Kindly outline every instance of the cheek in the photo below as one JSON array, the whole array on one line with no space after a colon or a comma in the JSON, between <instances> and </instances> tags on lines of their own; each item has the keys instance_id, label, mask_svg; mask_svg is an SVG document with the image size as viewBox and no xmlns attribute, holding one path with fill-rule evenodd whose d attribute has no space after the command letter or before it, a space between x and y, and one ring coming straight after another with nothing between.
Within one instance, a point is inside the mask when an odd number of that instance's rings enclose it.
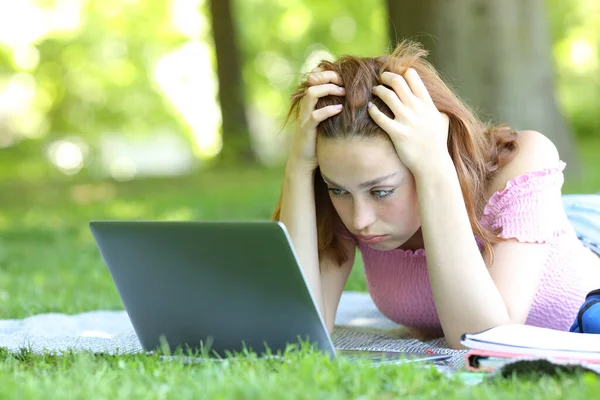
<instances>
[{"instance_id":1,"label":"cheek","mask_svg":"<svg viewBox=\"0 0 600 400\"><path fill-rule=\"evenodd\" d=\"M404 220L407 224L411 221L419 221L419 211L417 194L414 179L411 174L411 179L409 184L407 184L394 200L390 213L399 219Z\"/></svg>"},{"instance_id":2,"label":"cheek","mask_svg":"<svg viewBox=\"0 0 600 400\"><path fill-rule=\"evenodd\" d=\"M410 190L400 194L388 203L381 207L379 215L380 219L393 222L404 225L412 226L420 223L418 204L416 196L416 192Z\"/></svg>"},{"instance_id":3,"label":"cheek","mask_svg":"<svg viewBox=\"0 0 600 400\"><path fill-rule=\"evenodd\" d=\"M379 213L379 218L388 221L396 221L405 223L414 217L415 213L414 205L412 203L403 201L395 201L380 208Z\"/></svg>"}]
</instances>

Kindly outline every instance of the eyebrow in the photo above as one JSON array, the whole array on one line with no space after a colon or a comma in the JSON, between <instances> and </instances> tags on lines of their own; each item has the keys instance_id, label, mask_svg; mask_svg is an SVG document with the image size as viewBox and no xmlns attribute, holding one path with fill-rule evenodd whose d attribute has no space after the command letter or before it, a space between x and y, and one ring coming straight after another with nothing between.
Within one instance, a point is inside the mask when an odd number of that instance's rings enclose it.
<instances>
[{"instance_id":1,"label":"eyebrow","mask_svg":"<svg viewBox=\"0 0 600 400\"><path fill-rule=\"evenodd\" d=\"M359 188L363 189L368 188L372 186L374 186L398 174L398 172L397 172L377 178L360 184ZM342 188L341 187L343 186L334 182L321 173L322 178L328 183L334 186Z\"/></svg>"}]
</instances>

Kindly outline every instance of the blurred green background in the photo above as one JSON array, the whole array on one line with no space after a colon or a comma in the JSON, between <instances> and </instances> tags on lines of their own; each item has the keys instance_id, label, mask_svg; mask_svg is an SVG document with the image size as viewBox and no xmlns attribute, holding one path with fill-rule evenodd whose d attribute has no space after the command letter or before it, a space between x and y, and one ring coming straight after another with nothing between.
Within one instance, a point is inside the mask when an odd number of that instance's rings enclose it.
<instances>
[{"instance_id":1,"label":"blurred green background","mask_svg":"<svg viewBox=\"0 0 600 400\"><path fill-rule=\"evenodd\" d=\"M0 317L13 317L53 310L72 312L101 308L121 308L119 300L86 226L90 219L269 219L277 197L291 129L282 127L292 87L321 59L333 59L344 54L375 56L387 52L395 39L391 34L399 26L389 7L410 3L428 18L436 2L365 0L228 0L0 0ZM597 0L527 1L531 9L539 9L548 29L529 26L526 18L519 23L540 34L541 45L552 56L547 62L554 79L549 83L566 128L561 134L576 144L571 160L582 165L581 171L568 179L564 192L595 192L600 190L600 91L600 4ZM498 9L474 10L476 15L487 13L501 22L504 17ZM365 289L359 271L349 282L350 288ZM449 22L457 30L466 23L464 14ZM437 45L449 47L445 37L437 37ZM445 20L453 15L431 15L431 19ZM530 31L518 32L514 46ZM414 34L435 34L415 27ZM518 8L502 10L521 16ZM500 71L509 76L519 71Z\"/></svg>"},{"instance_id":2,"label":"blurred green background","mask_svg":"<svg viewBox=\"0 0 600 400\"><path fill-rule=\"evenodd\" d=\"M95 181L102 179L125 181L154 176L181 176L214 166L217 154L240 145L252 148L251 157L263 165L279 165L284 159L290 130L280 132L292 86L322 58L332 59L344 54L373 56L385 53L391 47L390 26L402 34L404 25L387 15L389 5L406 4L408 14L417 2L406 1L358 0L351 1L279 0L213 1L203 0L25 0L0 3L0 180L36 184L51 181ZM547 0L543 3L528 0L520 3L536 3L548 20L553 68L556 97L573 136L580 140L594 138L600 131L600 4L593 0ZM459 27L470 16L441 16ZM509 13L509 1L504 8L486 10L490 13ZM443 37L437 37L440 48L454 45ZM230 164L241 160L239 149L234 151ZM223 69L224 82L220 82L217 65ZM437 34L416 29L414 34ZM473 53L471 62L482 56ZM527 94L515 92L513 98ZM237 118L242 124L231 123Z\"/></svg>"}]
</instances>

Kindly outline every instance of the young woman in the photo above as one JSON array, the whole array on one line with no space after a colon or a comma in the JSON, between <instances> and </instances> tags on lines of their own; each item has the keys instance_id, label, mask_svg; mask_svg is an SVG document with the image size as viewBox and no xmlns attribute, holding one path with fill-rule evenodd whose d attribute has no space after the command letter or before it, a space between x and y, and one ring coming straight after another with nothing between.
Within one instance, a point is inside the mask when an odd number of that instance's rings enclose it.
<instances>
[{"instance_id":1,"label":"young woman","mask_svg":"<svg viewBox=\"0 0 600 400\"><path fill-rule=\"evenodd\" d=\"M322 62L294 92L289 116L296 116L297 128L285 173L281 198L273 216L288 228L305 274L329 330L333 329L337 307L358 248L363 258L368 289L379 310L389 318L411 329L421 337L444 336L451 347L458 347L461 334L510 323L528 324L568 331L587 293L600 287L600 258L580 241L567 215L561 194L564 166L552 141L536 131L513 131L509 127L484 124L444 83L433 67L425 60L426 52L416 43L404 42L389 56L374 58L343 57L335 62Z\"/></svg>"}]
</instances>

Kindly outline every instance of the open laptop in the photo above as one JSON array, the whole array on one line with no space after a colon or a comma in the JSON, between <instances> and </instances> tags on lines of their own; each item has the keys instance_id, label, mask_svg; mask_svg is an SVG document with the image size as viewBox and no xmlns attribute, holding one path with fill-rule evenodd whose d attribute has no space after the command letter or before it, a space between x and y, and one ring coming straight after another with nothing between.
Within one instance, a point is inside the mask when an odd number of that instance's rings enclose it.
<instances>
[{"instance_id":1,"label":"open laptop","mask_svg":"<svg viewBox=\"0 0 600 400\"><path fill-rule=\"evenodd\" d=\"M344 355L355 358L365 357L379 362L440 361L450 356L444 355L367 351L336 351L303 274L289 236L283 224L276 221L214 221L91 221L90 228L142 346L147 351L154 351L166 345L173 351L178 348L196 350L209 348L210 355L221 356L249 349L259 354L283 352L289 344L309 342L332 357Z\"/></svg>"}]
</instances>

